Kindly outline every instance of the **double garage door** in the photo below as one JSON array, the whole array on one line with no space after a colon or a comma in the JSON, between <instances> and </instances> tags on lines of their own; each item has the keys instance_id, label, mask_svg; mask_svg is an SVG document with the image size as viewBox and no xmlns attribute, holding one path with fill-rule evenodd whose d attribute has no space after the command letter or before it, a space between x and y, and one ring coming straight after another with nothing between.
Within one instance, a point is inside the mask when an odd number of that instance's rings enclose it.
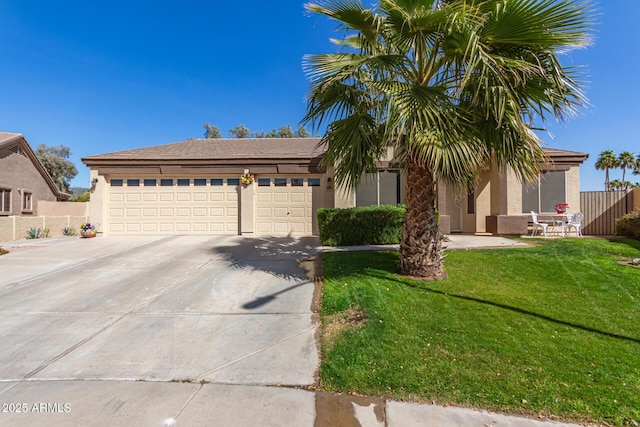
<instances>
[{"instance_id":1,"label":"double garage door","mask_svg":"<svg viewBox=\"0 0 640 427\"><path fill-rule=\"evenodd\" d=\"M108 184L108 201L106 230L111 235L161 234L241 234L243 228L255 230L255 234L270 235L312 235L315 227L314 221L314 193L319 193L318 178L298 178L262 177L248 188L241 187L238 178L224 177L220 178L161 178L109 179ZM251 223L251 227L241 227L240 218ZM250 196L241 195L246 190ZM248 212L242 213L243 208Z\"/></svg>"}]
</instances>

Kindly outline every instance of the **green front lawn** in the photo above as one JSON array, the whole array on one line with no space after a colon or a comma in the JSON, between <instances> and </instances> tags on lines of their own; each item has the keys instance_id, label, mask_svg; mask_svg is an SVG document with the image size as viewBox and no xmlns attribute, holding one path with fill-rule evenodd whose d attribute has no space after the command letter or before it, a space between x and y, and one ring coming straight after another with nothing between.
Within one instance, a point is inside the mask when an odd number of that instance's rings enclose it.
<instances>
[{"instance_id":1,"label":"green front lawn","mask_svg":"<svg viewBox=\"0 0 640 427\"><path fill-rule=\"evenodd\" d=\"M616 261L640 257L640 241L584 238L534 242L540 245L532 248L448 252L445 265L450 278L437 282L420 282L396 275L397 253L328 253L324 255L325 274L322 316L323 323L321 385L329 391L350 392L404 399L484 408L491 410L581 421L588 420L624 425L640 422L640 269L618 265Z\"/></svg>"}]
</instances>

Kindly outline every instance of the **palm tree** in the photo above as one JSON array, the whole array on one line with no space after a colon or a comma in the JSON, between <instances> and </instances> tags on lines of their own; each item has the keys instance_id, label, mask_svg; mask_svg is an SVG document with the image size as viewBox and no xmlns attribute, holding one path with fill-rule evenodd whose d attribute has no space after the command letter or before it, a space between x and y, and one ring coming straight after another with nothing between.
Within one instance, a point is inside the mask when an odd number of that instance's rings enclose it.
<instances>
[{"instance_id":1,"label":"palm tree","mask_svg":"<svg viewBox=\"0 0 640 427\"><path fill-rule=\"evenodd\" d=\"M627 189L627 181L625 180L626 170L627 168L632 169L637 166L635 157L633 153L626 151L624 151L619 154L617 161L617 165L622 169L623 173L622 177L622 181L624 189Z\"/></svg>"},{"instance_id":2,"label":"palm tree","mask_svg":"<svg viewBox=\"0 0 640 427\"><path fill-rule=\"evenodd\" d=\"M605 170L605 191L610 191L609 169L617 167L617 159L615 155L612 150L605 150L599 154L594 167L598 170Z\"/></svg>"},{"instance_id":3,"label":"palm tree","mask_svg":"<svg viewBox=\"0 0 640 427\"><path fill-rule=\"evenodd\" d=\"M611 180L609 184L610 191L617 191L621 190L624 186L624 182L618 179L613 179L615 180Z\"/></svg>"},{"instance_id":4,"label":"palm tree","mask_svg":"<svg viewBox=\"0 0 640 427\"><path fill-rule=\"evenodd\" d=\"M406 205L407 209L401 242L399 270L401 274L436 279L444 276L439 214L436 208L437 182L451 183L461 189L472 187L480 169L487 166L510 167L524 181L534 180L546 159L540 141L533 131L535 119L552 115L561 120L584 104L585 100L577 82L577 69L561 67L558 51L588 45L589 7L583 2L572 0L379 0L373 8L368 8L359 0L326 0L319 4L306 4L307 10L335 19L345 33L338 53L305 56L304 64L311 86L305 120L317 129L323 123L329 123L321 143L326 146L325 162L335 167L335 179L338 185L356 188L363 172L374 169L376 160L392 145L405 168L407 179Z\"/></svg>"}]
</instances>

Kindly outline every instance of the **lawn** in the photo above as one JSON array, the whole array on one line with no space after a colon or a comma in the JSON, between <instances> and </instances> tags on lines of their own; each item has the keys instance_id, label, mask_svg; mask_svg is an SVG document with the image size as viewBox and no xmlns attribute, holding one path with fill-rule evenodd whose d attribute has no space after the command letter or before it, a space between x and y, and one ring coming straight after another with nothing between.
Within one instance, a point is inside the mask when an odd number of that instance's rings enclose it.
<instances>
[{"instance_id":1,"label":"lawn","mask_svg":"<svg viewBox=\"0 0 640 427\"><path fill-rule=\"evenodd\" d=\"M619 265L616 261L640 257L640 241L585 238L581 239L533 240L534 248L462 251L448 251L445 265L449 278L436 282L416 281L396 275L397 253L326 253L322 310L323 321L321 383L326 390L470 407L575 421L593 421L621 425L636 425L640 420L640 269Z\"/></svg>"}]
</instances>

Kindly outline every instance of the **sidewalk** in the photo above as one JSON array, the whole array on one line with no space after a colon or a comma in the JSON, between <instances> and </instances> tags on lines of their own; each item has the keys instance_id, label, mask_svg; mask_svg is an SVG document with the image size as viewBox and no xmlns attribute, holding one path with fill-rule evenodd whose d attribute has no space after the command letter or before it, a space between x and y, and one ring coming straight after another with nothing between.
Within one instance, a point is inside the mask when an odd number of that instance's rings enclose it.
<instances>
[{"instance_id":1,"label":"sidewalk","mask_svg":"<svg viewBox=\"0 0 640 427\"><path fill-rule=\"evenodd\" d=\"M503 237L496 236L461 234L452 234L447 236L447 241L443 242L443 248L450 250L461 250L498 248L515 247L520 247L525 248L531 246L526 243ZM374 245L352 246L342 246L338 247L324 246L319 249L324 252L361 251L395 251L399 250L399 244L393 245Z\"/></svg>"}]
</instances>

